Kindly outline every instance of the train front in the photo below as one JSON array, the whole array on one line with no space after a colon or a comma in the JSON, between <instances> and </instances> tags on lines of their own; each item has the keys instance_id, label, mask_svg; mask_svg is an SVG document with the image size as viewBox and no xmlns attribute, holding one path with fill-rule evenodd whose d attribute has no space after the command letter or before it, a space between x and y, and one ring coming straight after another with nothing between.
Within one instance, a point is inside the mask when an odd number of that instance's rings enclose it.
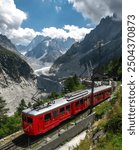
<instances>
[{"instance_id":1,"label":"train front","mask_svg":"<svg viewBox=\"0 0 139 150\"><path fill-rule=\"evenodd\" d=\"M31 110L30 108L27 109L22 111L22 126L25 134L30 135L30 136L35 135L35 117L29 113Z\"/></svg>"}]
</instances>

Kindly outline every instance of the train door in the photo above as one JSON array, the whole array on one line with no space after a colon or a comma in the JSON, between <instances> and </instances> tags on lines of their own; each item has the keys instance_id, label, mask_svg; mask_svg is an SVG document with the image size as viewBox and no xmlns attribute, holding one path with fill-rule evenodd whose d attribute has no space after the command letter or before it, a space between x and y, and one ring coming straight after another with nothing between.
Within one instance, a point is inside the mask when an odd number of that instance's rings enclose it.
<instances>
[{"instance_id":1,"label":"train door","mask_svg":"<svg viewBox=\"0 0 139 150\"><path fill-rule=\"evenodd\" d=\"M65 106L64 108L64 106L60 108L59 111L60 121L61 121L65 120L66 116Z\"/></svg>"},{"instance_id":2,"label":"train door","mask_svg":"<svg viewBox=\"0 0 139 150\"><path fill-rule=\"evenodd\" d=\"M52 114L52 125L53 127L57 126L60 122L59 117L59 110L57 109L53 111Z\"/></svg>"},{"instance_id":3,"label":"train door","mask_svg":"<svg viewBox=\"0 0 139 150\"><path fill-rule=\"evenodd\" d=\"M94 106L98 104L99 103L98 98L98 94L94 94L93 104Z\"/></svg>"},{"instance_id":4,"label":"train door","mask_svg":"<svg viewBox=\"0 0 139 150\"><path fill-rule=\"evenodd\" d=\"M92 104L94 107L95 103L95 94L92 94Z\"/></svg>"},{"instance_id":5,"label":"train door","mask_svg":"<svg viewBox=\"0 0 139 150\"><path fill-rule=\"evenodd\" d=\"M44 127L43 116L41 115L42 116L38 116L38 129L39 133L42 133L44 129Z\"/></svg>"},{"instance_id":6,"label":"train door","mask_svg":"<svg viewBox=\"0 0 139 150\"><path fill-rule=\"evenodd\" d=\"M80 101L78 99L75 103L75 113L81 112L80 111Z\"/></svg>"},{"instance_id":7,"label":"train door","mask_svg":"<svg viewBox=\"0 0 139 150\"><path fill-rule=\"evenodd\" d=\"M85 107L84 106L84 101L83 97L80 101L80 107L82 111Z\"/></svg>"},{"instance_id":8,"label":"train door","mask_svg":"<svg viewBox=\"0 0 139 150\"><path fill-rule=\"evenodd\" d=\"M44 117L44 128L45 132L53 128L51 125L52 125L52 116L50 111L49 113L45 114Z\"/></svg>"},{"instance_id":9,"label":"train door","mask_svg":"<svg viewBox=\"0 0 139 150\"><path fill-rule=\"evenodd\" d=\"M87 101L87 97L85 97L84 100L84 105L86 109L88 106Z\"/></svg>"}]
</instances>

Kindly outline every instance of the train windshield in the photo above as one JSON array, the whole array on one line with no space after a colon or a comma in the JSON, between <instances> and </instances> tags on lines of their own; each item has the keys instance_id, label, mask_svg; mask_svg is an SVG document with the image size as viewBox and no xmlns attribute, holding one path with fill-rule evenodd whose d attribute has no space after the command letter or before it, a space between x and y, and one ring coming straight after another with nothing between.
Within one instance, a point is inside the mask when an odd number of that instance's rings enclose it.
<instances>
[{"instance_id":1,"label":"train windshield","mask_svg":"<svg viewBox=\"0 0 139 150\"><path fill-rule=\"evenodd\" d=\"M31 124L33 123L33 119L29 117L27 117L27 122Z\"/></svg>"}]
</instances>

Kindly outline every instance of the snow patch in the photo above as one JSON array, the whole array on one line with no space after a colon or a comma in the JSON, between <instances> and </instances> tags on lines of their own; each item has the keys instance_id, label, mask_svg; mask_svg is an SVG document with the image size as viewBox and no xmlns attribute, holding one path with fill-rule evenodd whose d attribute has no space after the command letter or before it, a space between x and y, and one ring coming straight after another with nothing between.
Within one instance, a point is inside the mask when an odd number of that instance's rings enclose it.
<instances>
[{"instance_id":1,"label":"snow patch","mask_svg":"<svg viewBox=\"0 0 139 150\"><path fill-rule=\"evenodd\" d=\"M38 77L41 73L43 75L47 75L49 71L49 68L50 70L51 66L46 66L48 67L44 67L40 69L35 70L34 72Z\"/></svg>"},{"instance_id":2,"label":"snow patch","mask_svg":"<svg viewBox=\"0 0 139 150\"><path fill-rule=\"evenodd\" d=\"M27 52L25 51L23 52L20 53L25 56Z\"/></svg>"}]
</instances>

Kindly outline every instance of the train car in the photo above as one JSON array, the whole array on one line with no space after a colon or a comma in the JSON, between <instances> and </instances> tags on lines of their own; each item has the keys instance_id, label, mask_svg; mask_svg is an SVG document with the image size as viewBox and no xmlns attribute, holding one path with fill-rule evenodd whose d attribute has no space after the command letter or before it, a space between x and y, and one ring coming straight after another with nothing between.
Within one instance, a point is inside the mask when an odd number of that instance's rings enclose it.
<instances>
[{"instance_id":1,"label":"train car","mask_svg":"<svg viewBox=\"0 0 139 150\"><path fill-rule=\"evenodd\" d=\"M77 92L67 94L65 97L58 99L55 100L50 103L47 103L42 105L35 108L29 108L25 110L23 110L22 115L22 124L25 134L33 136L45 133L46 132L57 126L62 122L84 110L88 108L89 106L94 105L94 106L101 102L107 98L110 97L110 93L111 87L109 86L103 86L95 88L94 89L94 94L92 94L92 90L90 89L88 89Z\"/></svg>"},{"instance_id":2,"label":"train car","mask_svg":"<svg viewBox=\"0 0 139 150\"><path fill-rule=\"evenodd\" d=\"M22 124L24 132L28 135L36 135L44 133L50 130L58 125L63 121L78 113L89 106L91 104L87 104L87 103L83 105L82 103L82 99L84 99L85 100L88 95L91 95L91 90L89 89L90 90L85 90L78 92L71 93L62 98L52 101L52 103L47 103L36 108L29 108L23 111L22 114ZM77 103L78 102L81 104L77 105Z\"/></svg>"},{"instance_id":3,"label":"train car","mask_svg":"<svg viewBox=\"0 0 139 150\"><path fill-rule=\"evenodd\" d=\"M98 87L94 89L94 92L92 98L92 104L93 106L97 105L103 101L107 99L111 96L112 91L112 87L110 86L100 86L102 87Z\"/></svg>"}]
</instances>

